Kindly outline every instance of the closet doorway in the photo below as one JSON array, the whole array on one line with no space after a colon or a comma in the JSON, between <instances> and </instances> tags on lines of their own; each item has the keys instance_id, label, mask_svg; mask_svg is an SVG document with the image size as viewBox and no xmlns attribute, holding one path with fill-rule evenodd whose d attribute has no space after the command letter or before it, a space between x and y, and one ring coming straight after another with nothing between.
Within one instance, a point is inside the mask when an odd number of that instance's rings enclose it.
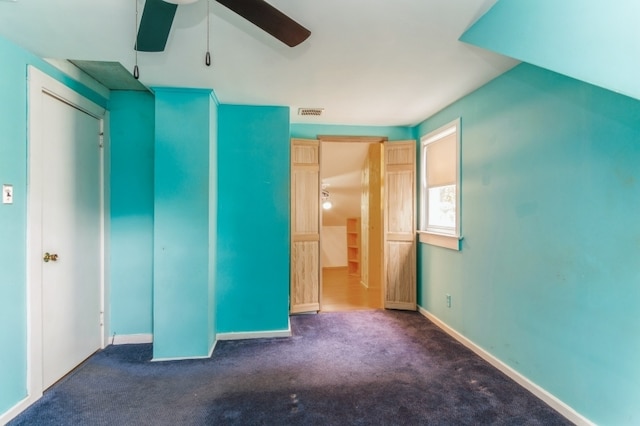
<instances>
[{"instance_id":1,"label":"closet doorway","mask_svg":"<svg viewBox=\"0 0 640 426\"><path fill-rule=\"evenodd\" d=\"M321 166L320 170L321 192L321 305L321 311L325 312L370 309L379 309L383 307L381 278L382 272L382 217L381 198L382 148L382 140L370 141L339 141L329 139L321 141Z\"/></svg>"},{"instance_id":2,"label":"closet doorway","mask_svg":"<svg viewBox=\"0 0 640 426\"><path fill-rule=\"evenodd\" d=\"M381 288L382 307L389 309L416 310L416 187L415 172L416 140L387 142L386 138L366 137L318 136L318 139L291 139L291 191L290 314L325 311L323 296L322 274L323 270L322 251L326 242L321 238L322 226L322 204L329 199L334 205L338 199L337 183L332 188L331 173L320 173L333 162L321 160L321 145L329 143L344 143L356 142L367 147L367 155L372 146L380 148L380 161L371 161L358 172L351 168L341 173L360 175L360 185L353 184L360 192L360 217L356 212L344 215L344 220L350 217L360 221L360 225L352 225L343 240L351 239L347 245L347 271L351 271L355 281L355 271L359 270L361 285L367 288ZM380 164L380 192L369 189L373 181L371 176L376 164ZM382 230L380 249L376 249L374 240L378 233L371 232L372 224ZM373 194L380 194L381 202L373 201ZM359 229L361 235L351 240L352 234L357 234ZM347 153L341 152L340 157L352 157ZM324 190L321 176L325 177ZM376 278L381 283L376 285Z\"/></svg>"}]
</instances>

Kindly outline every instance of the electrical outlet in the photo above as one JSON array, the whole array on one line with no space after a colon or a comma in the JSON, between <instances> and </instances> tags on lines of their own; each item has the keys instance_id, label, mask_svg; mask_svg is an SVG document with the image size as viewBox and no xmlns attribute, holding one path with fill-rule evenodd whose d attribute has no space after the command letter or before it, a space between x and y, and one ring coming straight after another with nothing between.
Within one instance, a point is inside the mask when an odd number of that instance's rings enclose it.
<instances>
[{"instance_id":1,"label":"electrical outlet","mask_svg":"<svg viewBox=\"0 0 640 426\"><path fill-rule=\"evenodd\" d=\"M450 308L451 308L452 302L451 295L449 294L446 295L446 299L447 307Z\"/></svg>"}]
</instances>

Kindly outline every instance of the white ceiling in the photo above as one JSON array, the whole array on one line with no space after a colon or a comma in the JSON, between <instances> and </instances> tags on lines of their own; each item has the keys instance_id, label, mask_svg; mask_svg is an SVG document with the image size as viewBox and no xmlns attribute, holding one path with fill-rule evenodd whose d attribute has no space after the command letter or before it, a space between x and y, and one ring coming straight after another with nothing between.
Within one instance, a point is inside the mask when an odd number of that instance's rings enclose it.
<instances>
[{"instance_id":1,"label":"white ceiling","mask_svg":"<svg viewBox=\"0 0 640 426\"><path fill-rule=\"evenodd\" d=\"M210 2L212 67L205 67L207 0L201 0L194 4L179 6L165 53L138 53L141 81L148 86L164 86L213 88L222 103L256 105L279 105L292 107L292 122L364 125L414 125L515 65L516 61L458 42L459 35L496 1L488 0L268 0L271 4L312 31L310 38L295 48L289 48L214 1ZM44 58L104 61L117 61L132 71L135 61L134 49L136 1L141 14L145 0L18 0L14 2L0 1L0 34ZM325 107L325 114L320 117L297 117L298 107Z\"/></svg>"}]
</instances>

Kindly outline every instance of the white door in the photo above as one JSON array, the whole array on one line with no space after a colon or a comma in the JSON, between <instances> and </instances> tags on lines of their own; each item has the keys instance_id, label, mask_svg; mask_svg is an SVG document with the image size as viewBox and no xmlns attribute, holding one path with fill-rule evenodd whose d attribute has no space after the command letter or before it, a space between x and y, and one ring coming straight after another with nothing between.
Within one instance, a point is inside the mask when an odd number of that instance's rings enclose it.
<instances>
[{"instance_id":1,"label":"white door","mask_svg":"<svg viewBox=\"0 0 640 426\"><path fill-rule=\"evenodd\" d=\"M47 389L102 346L101 312L102 308L102 257L101 132L101 119L54 90L40 90L39 94L32 94L30 108L34 109L30 126L30 166L29 198L32 219L40 214L40 225L30 221L30 251L40 258L40 266L32 265L31 271L39 269L39 275L32 276L35 293L41 293L41 341L42 389Z\"/></svg>"},{"instance_id":2,"label":"white door","mask_svg":"<svg viewBox=\"0 0 640 426\"><path fill-rule=\"evenodd\" d=\"M416 182L415 177L416 141L407 141L405 142L385 142L384 159L385 164L384 179L384 257L383 265L384 273L384 306L388 309L416 310L417 289L416 232Z\"/></svg>"}]
</instances>

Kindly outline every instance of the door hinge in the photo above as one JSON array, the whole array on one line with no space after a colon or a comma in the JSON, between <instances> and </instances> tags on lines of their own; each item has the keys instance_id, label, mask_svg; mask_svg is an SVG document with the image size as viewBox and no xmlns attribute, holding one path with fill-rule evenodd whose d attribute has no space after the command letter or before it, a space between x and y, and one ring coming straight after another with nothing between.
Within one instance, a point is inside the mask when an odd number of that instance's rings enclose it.
<instances>
[{"instance_id":1,"label":"door hinge","mask_svg":"<svg viewBox=\"0 0 640 426\"><path fill-rule=\"evenodd\" d=\"M104 146L104 132L100 132L99 135L99 148L103 148Z\"/></svg>"}]
</instances>

